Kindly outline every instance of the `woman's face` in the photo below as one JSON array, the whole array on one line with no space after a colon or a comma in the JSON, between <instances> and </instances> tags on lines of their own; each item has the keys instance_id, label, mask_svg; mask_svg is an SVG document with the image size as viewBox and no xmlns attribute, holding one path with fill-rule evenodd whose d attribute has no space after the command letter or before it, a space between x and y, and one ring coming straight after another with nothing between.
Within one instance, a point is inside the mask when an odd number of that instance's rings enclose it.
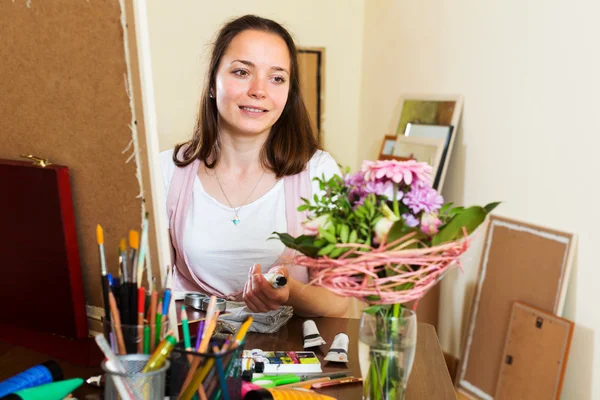
<instances>
[{"instance_id":1,"label":"woman's face","mask_svg":"<svg viewBox=\"0 0 600 400\"><path fill-rule=\"evenodd\" d=\"M234 37L219 63L216 78L215 96L219 115L219 123L220 129L235 134L255 135L268 134L271 128L279 118L286 104L289 90L290 66L290 56L285 41L277 35L260 31L247 30Z\"/></svg>"}]
</instances>

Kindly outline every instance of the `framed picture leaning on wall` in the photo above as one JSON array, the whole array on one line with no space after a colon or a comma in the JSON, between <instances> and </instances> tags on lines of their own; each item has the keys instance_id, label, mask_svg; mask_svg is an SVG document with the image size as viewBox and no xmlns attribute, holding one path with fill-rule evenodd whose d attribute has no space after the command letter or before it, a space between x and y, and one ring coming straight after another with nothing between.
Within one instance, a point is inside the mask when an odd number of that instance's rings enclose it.
<instances>
[{"instance_id":1,"label":"framed picture leaning on wall","mask_svg":"<svg viewBox=\"0 0 600 400\"><path fill-rule=\"evenodd\" d=\"M406 129L409 124L447 126L453 126L452 132L444 157L443 167L437 183L436 189L441 192L447 170L447 166L451 156L454 140L459 128L459 123L462 111L463 101L463 97L459 95L431 95L415 94L402 96L400 103L400 115L396 130L396 135L407 135Z\"/></svg>"},{"instance_id":2,"label":"framed picture leaning on wall","mask_svg":"<svg viewBox=\"0 0 600 400\"><path fill-rule=\"evenodd\" d=\"M442 156L445 143L445 139L425 138L399 135L396 140L396 144L394 150L394 156L404 159L413 159L420 162L425 162L433 167L432 176L435 179L440 169Z\"/></svg>"},{"instance_id":3,"label":"framed picture leaning on wall","mask_svg":"<svg viewBox=\"0 0 600 400\"><path fill-rule=\"evenodd\" d=\"M441 188L440 184L443 174L444 176L448 166L449 157L447 155L453 132L453 126L435 125L424 125L408 123L405 132L405 136L423 138L440 139L444 140L444 146L440 163L440 167L434 177L433 187L440 192Z\"/></svg>"}]
</instances>

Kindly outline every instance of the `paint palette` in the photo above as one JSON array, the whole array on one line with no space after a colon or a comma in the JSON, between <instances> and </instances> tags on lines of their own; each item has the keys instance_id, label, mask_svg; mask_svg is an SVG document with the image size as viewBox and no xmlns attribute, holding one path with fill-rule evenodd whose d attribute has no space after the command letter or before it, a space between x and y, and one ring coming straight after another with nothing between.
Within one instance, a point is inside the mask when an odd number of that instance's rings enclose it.
<instances>
[{"instance_id":1,"label":"paint palette","mask_svg":"<svg viewBox=\"0 0 600 400\"><path fill-rule=\"evenodd\" d=\"M254 363L260 362L264 364L264 374L291 373L321 373L322 371L320 360L314 352L306 351L264 351L257 349L252 350L245 350L243 353L243 364Z\"/></svg>"}]
</instances>

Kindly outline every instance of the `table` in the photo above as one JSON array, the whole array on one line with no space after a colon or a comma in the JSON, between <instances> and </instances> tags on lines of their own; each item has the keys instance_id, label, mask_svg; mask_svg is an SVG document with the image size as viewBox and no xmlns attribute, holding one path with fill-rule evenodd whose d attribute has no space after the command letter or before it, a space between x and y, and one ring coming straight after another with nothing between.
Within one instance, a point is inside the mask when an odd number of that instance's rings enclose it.
<instances>
[{"instance_id":1,"label":"table","mask_svg":"<svg viewBox=\"0 0 600 400\"><path fill-rule=\"evenodd\" d=\"M415 360L407 388L407 400L417 400L421 399L434 400L457 399L434 328L429 324L418 323L418 339ZM313 318L322 336L327 343L317 353L320 359L323 359L336 334L340 332L346 332L350 339L348 365L333 363L322 363L324 372L348 371L355 376L360 376L357 349L357 335L360 321L356 319L326 318ZM259 348L265 350L302 350L302 318L294 317L279 332L269 335L251 333L247 336L245 349ZM0 342L0 381L32 366L48 360L49 356L20 347ZM361 398L362 388L361 384L348 384L321 390L323 393L339 399L350 400ZM101 374L100 368L86 368L66 362L59 361L67 378L80 377L86 379L91 376ZM97 400L102 398L101 390L85 384L75 392L74 396L81 400Z\"/></svg>"},{"instance_id":2,"label":"table","mask_svg":"<svg viewBox=\"0 0 600 400\"><path fill-rule=\"evenodd\" d=\"M434 327L424 323L418 323L417 334L417 346L414 364L409 379L406 396L406 400L436 400L457 399L456 395ZM352 376L361 377L360 368L358 361L358 333L360 320L356 319L330 318L312 318L315 322L320 333L327 344L322 346L316 353L321 361L324 373L349 371ZM278 332L271 335L264 335L253 333L248 334L245 349L258 348L264 350L302 350L302 323L305 319L294 317ZM324 362L323 360L335 336L339 332L346 332L350 339L348 352L349 356L349 364ZM362 399L362 384L345 384L317 391L339 399L347 400Z\"/></svg>"}]
</instances>

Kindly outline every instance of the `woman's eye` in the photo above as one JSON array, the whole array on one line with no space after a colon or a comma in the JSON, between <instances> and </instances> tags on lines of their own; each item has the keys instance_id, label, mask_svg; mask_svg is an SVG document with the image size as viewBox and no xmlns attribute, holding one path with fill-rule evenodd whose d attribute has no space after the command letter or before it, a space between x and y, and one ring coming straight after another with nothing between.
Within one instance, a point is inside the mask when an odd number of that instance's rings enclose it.
<instances>
[{"instance_id":1,"label":"woman's eye","mask_svg":"<svg viewBox=\"0 0 600 400\"><path fill-rule=\"evenodd\" d=\"M276 83L281 84L285 82L286 81L285 78L284 78L280 76L277 76L272 79L276 82Z\"/></svg>"},{"instance_id":2,"label":"woman's eye","mask_svg":"<svg viewBox=\"0 0 600 400\"><path fill-rule=\"evenodd\" d=\"M248 75L248 72L245 70L235 70L232 72L236 75L240 76L244 76Z\"/></svg>"}]
</instances>

